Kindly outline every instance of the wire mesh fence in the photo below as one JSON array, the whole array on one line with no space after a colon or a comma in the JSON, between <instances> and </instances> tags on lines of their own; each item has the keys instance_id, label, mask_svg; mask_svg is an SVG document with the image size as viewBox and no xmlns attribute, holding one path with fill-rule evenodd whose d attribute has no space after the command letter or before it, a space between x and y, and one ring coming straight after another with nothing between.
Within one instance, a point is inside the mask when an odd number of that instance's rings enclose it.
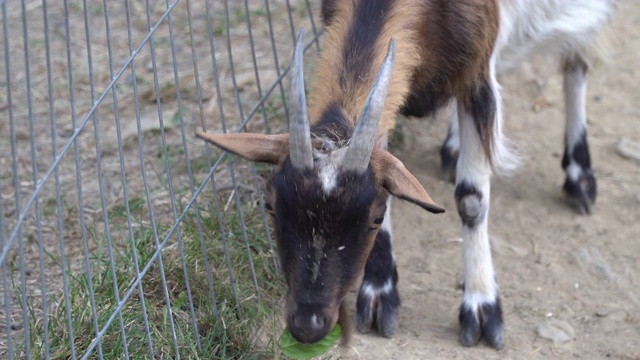
<instances>
[{"instance_id":1,"label":"wire mesh fence","mask_svg":"<svg viewBox=\"0 0 640 360\"><path fill-rule=\"evenodd\" d=\"M235 357L255 349L259 340L268 349L271 330L279 326L273 310L282 290L272 239L259 188L266 168L234 159L194 138L193 131L199 128L214 132L286 132L287 105L283 85L297 29L307 28L307 49L318 50L319 24L316 0L176 0L172 1L108 0L0 0L2 23L0 42L0 193L0 319L0 358L126 358Z\"/></svg>"}]
</instances>

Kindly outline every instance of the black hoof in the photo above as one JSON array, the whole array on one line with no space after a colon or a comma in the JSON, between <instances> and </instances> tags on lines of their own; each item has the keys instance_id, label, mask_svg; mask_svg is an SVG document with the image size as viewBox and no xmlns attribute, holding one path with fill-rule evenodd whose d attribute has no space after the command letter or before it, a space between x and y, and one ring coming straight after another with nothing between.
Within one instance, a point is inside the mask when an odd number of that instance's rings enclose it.
<instances>
[{"instance_id":1,"label":"black hoof","mask_svg":"<svg viewBox=\"0 0 640 360\"><path fill-rule=\"evenodd\" d=\"M456 167L459 154L458 150L448 147L445 141L445 145L442 146L440 150L441 164L443 179L445 181L453 183L455 182L456 172Z\"/></svg>"},{"instance_id":2,"label":"black hoof","mask_svg":"<svg viewBox=\"0 0 640 360\"><path fill-rule=\"evenodd\" d=\"M374 310L373 308L375 304L371 303L373 302L367 298L366 298L360 293L358 296L357 303L356 324L356 328L362 333L367 333L371 330L374 320Z\"/></svg>"},{"instance_id":3,"label":"black hoof","mask_svg":"<svg viewBox=\"0 0 640 360\"><path fill-rule=\"evenodd\" d=\"M386 338L390 338L396 333L398 326L398 314L399 300L392 301L389 299L384 299L384 295L378 305L376 313L376 322L378 333L382 336Z\"/></svg>"},{"instance_id":4,"label":"black hoof","mask_svg":"<svg viewBox=\"0 0 640 360\"><path fill-rule=\"evenodd\" d=\"M357 301L356 327L362 333L367 333L372 329L376 329L379 334L386 338L390 338L396 333L398 326L398 310L400 302L397 290L394 285L390 292L377 294L373 295L361 289Z\"/></svg>"},{"instance_id":5,"label":"black hoof","mask_svg":"<svg viewBox=\"0 0 640 360\"><path fill-rule=\"evenodd\" d=\"M583 215L592 214L596 198L596 181L591 170L581 173L577 181L571 179L567 177L563 187L564 194L567 201L578 213Z\"/></svg>"},{"instance_id":6,"label":"black hoof","mask_svg":"<svg viewBox=\"0 0 640 360\"><path fill-rule=\"evenodd\" d=\"M504 338L502 314L499 300L494 304L486 304L479 306L475 310L464 305L461 306L459 318L461 327L460 340L464 346L473 346L479 342L482 337L493 347L499 350L504 347Z\"/></svg>"}]
</instances>

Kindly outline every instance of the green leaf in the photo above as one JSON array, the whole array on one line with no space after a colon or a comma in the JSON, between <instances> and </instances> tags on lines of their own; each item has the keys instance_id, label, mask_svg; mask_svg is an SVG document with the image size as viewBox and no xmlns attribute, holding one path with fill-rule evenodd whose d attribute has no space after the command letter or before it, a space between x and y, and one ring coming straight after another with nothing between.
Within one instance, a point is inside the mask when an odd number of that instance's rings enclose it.
<instances>
[{"instance_id":1,"label":"green leaf","mask_svg":"<svg viewBox=\"0 0 640 360\"><path fill-rule=\"evenodd\" d=\"M309 359L323 354L341 337L341 329L340 325L336 325L327 335L327 336L318 342L313 344L303 344L294 339L288 328L283 333L280 340L280 344L284 354L293 359Z\"/></svg>"}]
</instances>

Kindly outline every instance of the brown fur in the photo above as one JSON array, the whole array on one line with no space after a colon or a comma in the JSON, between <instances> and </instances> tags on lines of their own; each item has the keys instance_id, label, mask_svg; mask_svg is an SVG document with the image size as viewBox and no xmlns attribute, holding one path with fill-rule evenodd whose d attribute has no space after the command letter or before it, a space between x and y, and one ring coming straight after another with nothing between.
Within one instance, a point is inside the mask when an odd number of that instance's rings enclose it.
<instances>
[{"instance_id":1,"label":"brown fur","mask_svg":"<svg viewBox=\"0 0 640 360\"><path fill-rule=\"evenodd\" d=\"M435 203L425 189L415 177L404 165L400 160L384 150L377 149L372 153L371 164L375 174L380 174L379 182L379 186L384 188L392 195L399 198L413 203L433 213L441 213L445 210Z\"/></svg>"},{"instance_id":2,"label":"brown fur","mask_svg":"<svg viewBox=\"0 0 640 360\"><path fill-rule=\"evenodd\" d=\"M274 135L264 134L242 133L226 133L220 134L208 133L198 130L196 136L211 142L223 149L239 155L246 159L253 161L275 164L280 164L288 153L289 141L289 134L278 134Z\"/></svg>"},{"instance_id":3,"label":"brown fur","mask_svg":"<svg viewBox=\"0 0 640 360\"><path fill-rule=\"evenodd\" d=\"M313 89L310 93L310 119L312 123L318 120L326 109L333 104L338 104L349 121L356 122L368 95L372 84L385 56L389 40L395 38L397 46L393 76L379 128L380 136L389 132L395 125L395 116L407 102L416 101L426 114L433 112L453 95L463 96L474 91L480 81L487 78L488 64L498 29L498 6L495 0L461 0L457 1L443 0L389 0L391 4L389 11L385 14L382 29L373 46L372 59L365 70L358 70L364 75L354 79L345 76L345 71L356 71L345 63L342 55L347 47L358 47L364 44L347 44L350 29L357 8L362 0L346 1L325 1L323 8L326 30L322 53L316 71ZM491 141L492 125L480 129L481 138L489 145Z\"/></svg>"}]
</instances>

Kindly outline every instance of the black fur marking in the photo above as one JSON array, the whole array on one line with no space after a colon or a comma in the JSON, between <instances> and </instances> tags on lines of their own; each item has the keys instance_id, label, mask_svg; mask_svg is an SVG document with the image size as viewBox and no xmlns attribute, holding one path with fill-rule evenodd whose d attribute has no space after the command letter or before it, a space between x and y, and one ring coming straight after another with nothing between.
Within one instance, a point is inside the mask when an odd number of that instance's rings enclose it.
<instances>
[{"instance_id":1,"label":"black fur marking","mask_svg":"<svg viewBox=\"0 0 640 360\"><path fill-rule=\"evenodd\" d=\"M561 164L562 168L565 170L566 170L570 163L568 148L565 145L565 149Z\"/></svg>"},{"instance_id":2,"label":"black fur marking","mask_svg":"<svg viewBox=\"0 0 640 360\"><path fill-rule=\"evenodd\" d=\"M491 161L491 151L493 143L493 129L495 125L497 104L491 87L487 79L481 81L475 89L468 94L464 99L464 105L472 116L487 158Z\"/></svg>"},{"instance_id":3,"label":"black fur marking","mask_svg":"<svg viewBox=\"0 0 640 360\"><path fill-rule=\"evenodd\" d=\"M435 82L429 82L422 86L415 84L412 85L410 93L400 110L400 113L405 116L422 117L434 115L438 109L445 105L451 98L451 94L443 92L445 88L445 82L434 79Z\"/></svg>"},{"instance_id":4,"label":"black fur marking","mask_svg":"<svg viewBox=\"0 0 640 360\"><path fill-rule=\"evenodd\" d=\"M473 310L461 304L459 318L461 328L460 341L465 346L474 346L483 337L492 346L497 349L502 349L504 345L503 324L503 320L500 300L499 297L494 304L484 304L477 309L477 317Z\"/></svg>"},{"instance_id":5,"label":"black fur marking","mask_svg":"<svg viewBox=\"0 0 640 360\"><path fill-rule=\"evenodd\" d=\"M346 90L347 84L347 80L346 76L344 72L341 72L339 75L339 83L340 87L342 90Z\"/></svg>"},{"instance_id":6,"label":"black fur marking","mask_svg":"<svg viewBox=\"0 0 640 360\"><path fill-rule=\"evenodd\" d=\"M294 168L288 159L271 180L269 186L276 188L275 217L274 226L278 243L278 249L285 278L290 288L294 288L297 302L301 304L312 302L327 304L338 301L347 292L349 287L361 271L358 264L362 264L368 255L369 242L365 241L370 223L369 210L372 206L384 205L385 198L377 194L374 180L370 169L361 175L346 173L338 176L336 189L331 195L327 195L322 188L320 181L313 171L302 173ZM319 274L316 281L312 281L314 270ZM316 239L322 239L322 244L318 245Z\"/></svg>"},{"instance_id":7,"label":"black fur marking","mask_svg":"<svg viewBox=\"0 0 640 360\"><path fill-rule=\"evenodd\" d=\"M325 137L333 141L338 142L351 138L354 130L354 124L346 118L341 109L339 104L335 103L330 103L322 113L318 121L313 124L310 131L316 136L321 137Z\"/></svg>"},{"instance_id":8,"label":"black fur marking","mask_svg":"<svg viewBox=\"0 0 640 360\"><path fill-rule=\"evenodd\" d=\"M579 142L573 146L573 149L569 149L565 148L565 154L562 160L562 166L565 170L569 164L568 160L567 151L571 152L571 158L584 170L591 169L591 157L589 154L589 144L587 144L587 133L588 132L584 131Z\"/></svg>"},{"instance_id":9,"label":"black fur marking","mask_svg":"<svg viewBox=\"0 0 640 360\"><path fill-rule=\"evenodd\" d=\"M321 6L321 14L324 26L327 27L330 25L333 20L334 16L336 15L337 7L337 1L339 0L323 0Z\"/></svg>"},{"instance_id":10,"label":"black fur marking","mask_svg":"<svg viewBox=\"0 0 640 360\"><path fill-rule=\"evenodd\" d=\"M562 166L565 172L572 161L579 165L582 171L577 179L572 179L567 175L563 188L565 194L571 205L575 207L580 214L588 214L592 212L592 207L595 202L597 193L597 184L591 168L591 163L586 133L586 131L581 135L581 140L570 149L566 146L562 161Z\"/></svg>"},{"instance_id":11,"label":"black fur marking","mask_svg":"<svg viewBox=\"0 0 640 360\"><path fill-rule=\"evenodd\" d=\"M464 225L469 227L473 227L483 219L486 213L486 209L482 202L483 196L481 192L474 186L465 182L457 184L455 191L455 197L459 215ZM474 197L477 199L470 198L468 197Z\"/></svg>"},{"instance_id":12,"label":"black fur marking","mask_svg":"<svg viewBox=\"0 0 640 360\"><path fill-rule=\"evenodd\" d=\"M459 153L459 149L454 149L447 144L452 136L451 129L449 129L447 136L443 144L440 149L441 167L445 181L451 182L455 181L456 170Z\"/></svg>"},{"instance_id":13,"label":"black fur marking","mask_svg":"<svg viewBox=\"0 0 640 360\"><path fill-rule=\"evenodd\" d=\"M380 334L385 337L391 337L397 329L397 325L398 321L397 312L401 302L397 289L398 275L396 264L393 259L391 242L389 233L382 228L377 235L375 243L367 261L365 268L362 285L357 300L357 327L362 332L367 332L371 328L376 328ZM391 292L379 294L377 298L371 299L363 289L365 285L379 289L383 288L390 279L392 282Z\"/></svg>"},{"instance_id":14,"label":"black fur marking","mask_svg":"<svg viewBox=\"0 0 640 360\"><path fill-rule=\"evenodd\" d=\"M390 12L393 2L392 0L361 0L358 3L354 12L354 16L348 32L342 54L344 67L343 72L346 75L348 83L356 84L375 76L375 71L372 71L371 66L375 58L375 54L376 42L384 26L385 18Z\"/></svg>"},{"instance_id":15,"label":"black fur marking","mask_svg":"<svg viewBox=\"0 0 640 360\"><path fill-rule=\"evenodd\" d=\"M387 280L391 277L393 284L397 284L398 276L396 265L393 260L392 251L393 251L391 243L390 234L384 229L380 229L376 237L375 243L366 263L364 272L363 283L367 283L372 285L375 287L383 287Z\"/></svg>"}]
</instances>

